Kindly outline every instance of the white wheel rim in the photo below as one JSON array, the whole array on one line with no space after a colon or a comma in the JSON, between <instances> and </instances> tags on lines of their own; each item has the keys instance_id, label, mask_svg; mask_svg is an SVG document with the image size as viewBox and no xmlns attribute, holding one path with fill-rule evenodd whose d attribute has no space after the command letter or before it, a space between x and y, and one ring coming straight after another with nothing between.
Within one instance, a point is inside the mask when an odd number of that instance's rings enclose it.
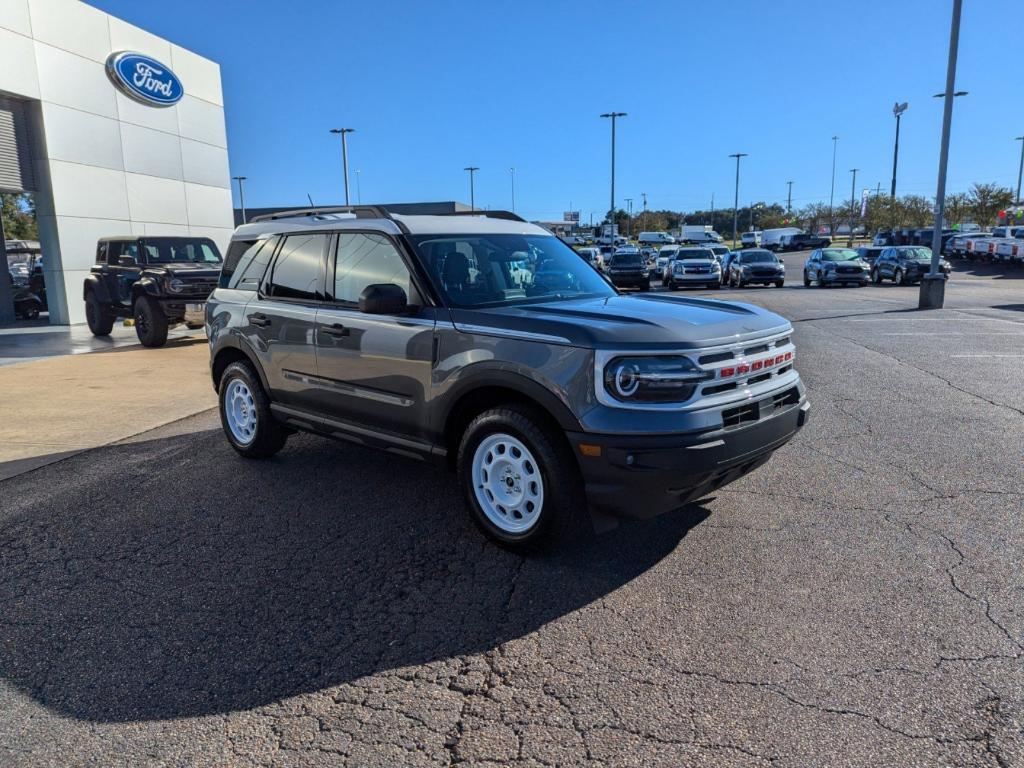
<instances>
[{"instance_id":1,"label":"white wheel rim","mask_svg":"<svg viewBox=\"0 0 1024 768\"><path fill-rule=\"evenodd\" d=\"M481 508L489 520L501 531L512 534L520 534L529 530L538 522L544 501L544 487L539 465L528 448L518 439L505 433L496 433L485 438L476 449L472 463L472 477L475 496Z\"/></svg>"},{"instance_id":2,"label":"white wheel rim","mask_svg":"<svg viewBox=\"0 0 1024 768\"><path fill-rule=\"evenodd\" d=\"M229 384L225 396L224 405L227 423L232 434L237 441L244 445L251 443L255 436L257 425L257 413L253 396L251 391L247 384L241 379L233 379Z\"/></svg>"}]
</instances>

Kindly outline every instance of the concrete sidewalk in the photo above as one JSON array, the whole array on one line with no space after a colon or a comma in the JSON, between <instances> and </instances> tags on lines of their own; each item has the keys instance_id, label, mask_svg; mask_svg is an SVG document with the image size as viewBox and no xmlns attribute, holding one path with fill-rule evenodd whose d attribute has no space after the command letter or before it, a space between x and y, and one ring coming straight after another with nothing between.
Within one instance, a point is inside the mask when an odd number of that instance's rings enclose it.
<instances>
[{"instance_id":1,"label":"concrete sidewalk","mask_svg":"<svg viewBox=\"0 0 1024 768\"><path fill-rule=\"evenodd\" d=\"M218 402L210 380L208 368L209 350L205 338L170 342L163 348L151 349L135 346L81 355L68 355L0 367L0 481L91 448L106 445L215 407Z\"/></svg>"}]
</instances>

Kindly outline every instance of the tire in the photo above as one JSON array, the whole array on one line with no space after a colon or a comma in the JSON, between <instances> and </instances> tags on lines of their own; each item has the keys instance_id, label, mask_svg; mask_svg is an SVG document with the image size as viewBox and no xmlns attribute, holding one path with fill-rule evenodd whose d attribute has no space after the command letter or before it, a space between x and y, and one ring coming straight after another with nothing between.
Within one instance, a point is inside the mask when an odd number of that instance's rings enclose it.
<instances>
[{"instance_id":1,"label":"tire","mask_svg":"<svg viewBox=\"0 0 1024 768\"><path fill-rule=\"evenodd\" d=\"M148 347L160 347L166 343L169 323L160 306L152 298L141 296L134 301L133 312L137 336L142 345Z\"/></svg>"},{"instance_id":2,"label":"tire","mask_svg":"<svg viewBox=\"0 0 1024 768\"><path fill-rule=\"evenodd\" d=\"M896 285L902 286L906 284L904 275L903 270L897 269L894 274L893 280Z\"/></svg>"},{"instance_id":3,"label":"tire","mask_svg":"<svg viewBox=\"0 0 1024 768\"><path fill-rule=\"evenodd\" d=\"M275 454L285 446L289 431L274 418L270 410L270 402L255 371L250 363L239 361L229 365L222 374L218 387L219 408L222 427L230 445L238 453L247 458L267 458Z\"/></svg>"},{"instance_id":4,"label":"tire","mask_svg":"<svg viewBox=\"0 0 1024 768\"><path fill-rule=\"evenodd\" d=\"M115 318L97 298L94 292L90 291L86 298L86 317L88 326L91 332L95 336L107 336L111 333Z\"/></svg>"},{"instance_id":5,"label":"tire","mask_svg":"<svg viewBox=\"0 0 1024 768\"><path fill-rule=\"evenodd\" d=\"M556 539L575 528L582 519L585 502L579 471L567 445L542 416L528 406L511 404L486 411L475 418L462 435L457 458L457 474L471 518L487 537L502 546L515 549L531 547L542 541Z\"/></svg>"},{"instance_id":6,"label":"tire","mask_svg":"<svg viewBox=\"0 0 1024 768\"><path fill-rule=\"evenodd\" d=\"M667 286L669 290L673 291L677 290L677 285L674 280L669 280Z\"/></svg>"},{"instance_id":7,"label":"tire","mask_svg":"<svg viewBox=\"0 0 1024 768\"><path fill-rule=\"evenodd\" d=\"M742 277L741 276L736 278L736 286L738 289L742 289L746 288L746 284Z\"/></svg>"},{"instance_id":8,"label":"tire","mask_svg":"<svg viewBox=\"0 0 1024 768\"><path fill-rule=\"evenodd\" d=\"M22 313L22 318L25 320L34 320L38 318L40 314L40 310L38 306L34 305Z\"/></svg>"},{"instance_id":9,"label":"tire","mask_svg":"<svg viewBox=\"0 0 1024 768\"><path fill-rule=\"evenodd\" d=\"M774 281L776 282L774 284L776 288L782 288L784 285L784 281L779 280L781 281Z\"/></svg>"},{"instance_id":10,"label":"tire","mask_svg":"<svg viewBox=\"0 0 1024 768\"><path fill-rule=\"evenodd\" d=\"M876 285L880 285L882 281L881 280L880 272L876 269L872 269L870 277L871 282Z\"/></svg>"},{"instance_id":11,"label":"tire","mask_svg":"<svg viewBox=\"0 0 1024 768\"><path fill-rule=\"evenodd\" d=\"M803 275L803 283L804 287L810 287L812 283L805 269Z\"/></svg>"}]
</instances>

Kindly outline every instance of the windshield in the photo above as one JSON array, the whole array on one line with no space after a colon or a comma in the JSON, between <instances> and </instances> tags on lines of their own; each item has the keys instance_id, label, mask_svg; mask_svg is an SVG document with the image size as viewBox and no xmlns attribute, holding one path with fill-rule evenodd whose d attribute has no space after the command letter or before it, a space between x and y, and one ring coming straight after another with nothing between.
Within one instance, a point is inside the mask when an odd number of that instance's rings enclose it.
<instances>
[{"instance_id":1,"label":"windshield","mask_svg":"<svg viewBox=\"0 0 1024 768\"><path fill-rule=\"evenodd\" d=\"M924 261L925 260L930 261L932 257L931 249L924 247L915 247L913 248L902 249L899 254L901 258L912 260Z\"/></svg>"},{"instance_id":2,"label":"windshield","mask_svg":"<svg viewBox=\"0 0 1024 768\"><path fill-rule=\"evenodd\" d=\"M855 260L859 258L857 251L850 249L824 249L821 253L822 261L838 262L851 260Z\"/></svg>"},{"instance_id":3,"label":"windshield","mask_svg":"<svg viewBox=\"0 0 1024 768\"><path fill-rule=\"evenodd\" d=\"M679 251L676 257L679 260L702 260L709 261L714 260L714 255L712 251L703 249L696 249L694 250L687 250Z\"/></svg>"},{"instance_id":4,"label":"windshield","mask_svg":"<svg viewBox=\"0 0 1024 768\"><path fill-rule=\"evenodd\" d=\"M775 255L767 251L754 251L741 254L740 264L763 263L777 263L778 259Z\"/></svg>"},{"instance_id":5,"label":"windshield","mask_svg":"<svg viewBox=\"0 0 1024 768\"><path fill-rule=\"evenodd\" d=\"M456 307L477 307L510 305L570 298L615 296L616 292L595 269L570 248L553 236L500 234L458 235L415 235L409 238L434 282L450 305ZM615 255L616 263L628 258L639 263L639 253Z\"/></svg>"},{"instance_id":6,"label":"windshield","mask_svg":"<svg viewBox=\"0 0 1024 768\"><path fill-rule=\"evenodd\" d=\"M146 238L140 242L146 254L146 261L150 264L188 262L206 264L219 264L222 260L215 244L210 239L176 238Z\"/></svg>"}]
</instances>

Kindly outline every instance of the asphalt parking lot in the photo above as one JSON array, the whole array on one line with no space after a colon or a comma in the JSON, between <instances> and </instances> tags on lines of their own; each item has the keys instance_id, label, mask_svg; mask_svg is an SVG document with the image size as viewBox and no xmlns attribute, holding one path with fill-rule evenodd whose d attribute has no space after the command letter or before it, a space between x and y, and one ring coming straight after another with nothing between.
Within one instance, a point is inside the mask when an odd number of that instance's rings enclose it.
<instances>
[{"instance_id":1,"label":"asphalt parking lot","mask_svg":"<svg viewBox=\"0 0 1024 768\"><path fill-rule=\"evenodd\" d=\"M452 764L658 766L1024 766L1024 471L1024 270L1006 274L958 264L943 310L918 314L916 287L803 288L799 279L803 255L793 254L786 287L692 292L759 303L793 319L799 366L813 406L809 427L757 472L685 509L528 559L492 547L471 526L450 477L413 462L309 436L296 437L273 461L252 464L235 456L210 412L0 482L0 765L444 766Z\"/></svg>"}]
</instances>

